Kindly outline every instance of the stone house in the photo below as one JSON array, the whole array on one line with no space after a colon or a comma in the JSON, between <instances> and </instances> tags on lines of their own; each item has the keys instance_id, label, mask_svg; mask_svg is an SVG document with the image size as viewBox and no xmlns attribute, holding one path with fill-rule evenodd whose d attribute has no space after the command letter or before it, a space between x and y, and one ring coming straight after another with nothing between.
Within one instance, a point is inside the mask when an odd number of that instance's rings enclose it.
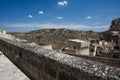
<instances>
[{"instance_id":1,"label":"stone house","mask_svg":"<svg viewBox=\"0 0 120 80\"><path fill-rule=\"evenodd\" d=\"M89 55L89 42L83 40L77 39L68 39L68 43L67 47L66 47L63 49L65 52L79 55Z\"/></svg>"},{"instance_id":2,"label":"stone house","mask_svg":"<svg viewBox=\"0 0 120 80\"><path fill-rule=\"evenodd\" d=\"M0 30L0 37L4 37L6 35L6 31L4 30Z\"/></svg>"}]
</instances>

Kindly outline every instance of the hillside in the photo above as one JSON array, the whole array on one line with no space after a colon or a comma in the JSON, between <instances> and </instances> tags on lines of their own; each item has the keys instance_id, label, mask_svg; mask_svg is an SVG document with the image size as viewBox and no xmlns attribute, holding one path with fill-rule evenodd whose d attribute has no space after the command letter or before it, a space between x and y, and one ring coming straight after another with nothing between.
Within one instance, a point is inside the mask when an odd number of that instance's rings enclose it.
<instances>
[{"instance_id":1,"label":"hillside","mask_svg":"<svg viewBox=\"0 0 120 80\"><path fill-rule=\"evenodd\" d=\"M44 44L53 44L54 49L58 49L61 48L62 45L67 44L67 40L73 38L75 38L83 40L88 40L92 38L93 39L98 39L99 37L99 33L91 31L80 31L65 29L61 28L63 29L44 29L32 31L23 33L20 32L16 33L11 33L11 34L16 36L17 37L24 39L25 39L31 42L35 42L41 45Z\"/></svg>"},{"instance_id":2,"label":"hillside","mask_svg":"<svg viewBox=\"0 0 120 80\"><path fill-rule=\"evenodd\" d=\"M111 21L111 25L109 29L107 30L109 31L101 32L101 33L90 31L83 31L71 30L63 28L59 29L46 29L36 30L28 32L23 32L25 33L20 32L14 33L9 33L13 35L14 35L19 38L23 39L27 39L26 40L31 42L35 42L40 45L47 44L53 44L53 48L56 49L61 49L59 48L64 47L64 43L66 45L68 44L67 40L72 38L74 39L78 38L76 39L86 40L86 41L90 39L96 39L109 41L113 39L111 38L115 39L112 37L111 36L110 31L120 31L120 18L117 18Z\"/></svg>"}]
</instances>

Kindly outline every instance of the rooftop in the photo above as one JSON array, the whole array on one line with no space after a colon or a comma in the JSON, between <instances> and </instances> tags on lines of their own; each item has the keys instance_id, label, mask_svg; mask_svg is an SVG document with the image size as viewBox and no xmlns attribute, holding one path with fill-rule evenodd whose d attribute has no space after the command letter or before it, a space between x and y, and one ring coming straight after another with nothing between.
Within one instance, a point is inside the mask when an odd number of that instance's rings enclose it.
<instances>
[{"instance_id":1,"label":"rooftop","mask_svg":"<svg viewBox=\"0 0 120 80\"><path fill-rule=\"evenodd\" d=\"M70 41L78 43L88 43L88 42L83 40L77 39L68 39L68 41Z\"/></svg>"}]
</instances>

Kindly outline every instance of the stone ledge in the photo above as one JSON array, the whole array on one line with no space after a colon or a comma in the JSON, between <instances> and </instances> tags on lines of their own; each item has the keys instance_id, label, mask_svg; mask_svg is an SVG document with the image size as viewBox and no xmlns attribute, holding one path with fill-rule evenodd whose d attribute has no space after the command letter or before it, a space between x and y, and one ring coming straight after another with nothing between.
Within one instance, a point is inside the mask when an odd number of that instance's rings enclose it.
<instances>
[{"instance_id":1,"label":"stone ledge","mask_svg":"<svg viewBox=\"0 0 120 80\"><path fill-rule=\"evenodd\" d=\"M52 64L51 63L49 60L52 60L59 64L58 66L56 65L53 67L58 67L60 65L64 66L65 65L72 68L79 70L78 72L74 71L73 70L74 75L76 73L78 74L75 76L77 77L76 80L80 80L77 78L80 78L80 76L77 76L78 75L84 75L86 76L87 74L88 78L90 78L91 75L92 78L91 79L84 78L84 80L92 80L95 76L95 80L120 80L120 68L113 67L109 66L106 65L95 61L89 60L82 58L68 55L63 53L50 50L44 49L42 47L38 46L34 47L26 45L25 44L25 43L14 41L6 39L0 38L0 43L1 41L4 42L5 45L9 44L13 46L16 46L16 51L18 47L21 49L25 49L22 51L26 50L30 51L30 54L35 55L39 56L37 57L41 56L45 57L46 60L48 57L48 63ZM63 72L68 74L70 72ZM66 69L62 68L63 71ZM26 53L22 52L25 54L28 54ZM99 78L99 79L97 78L98 76ZM38 64L37 61L36 63ZM1 42L0 44L1 46Z\"/></svg>"}]
</instances>

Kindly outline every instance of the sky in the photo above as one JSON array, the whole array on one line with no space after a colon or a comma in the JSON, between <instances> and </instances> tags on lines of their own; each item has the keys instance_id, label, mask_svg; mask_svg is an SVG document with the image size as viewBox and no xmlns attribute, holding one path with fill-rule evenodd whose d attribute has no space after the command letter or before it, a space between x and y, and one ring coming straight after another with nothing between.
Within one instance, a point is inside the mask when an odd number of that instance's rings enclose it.
<instances>
[{"instance_id":1,"label":"sky","mask_svg":"<svg viewBox=\"0 0 120 80\"><path fill-rule=\"evenodd\" d=\"M77 30L85 30L102 31L106 31L110 27L111 23L112 20L120 17L120 0L0 0L0 29L4 29L10 32L22 32L40 29L53 28L65 28Z\"/></svg>"}]
</instances>

